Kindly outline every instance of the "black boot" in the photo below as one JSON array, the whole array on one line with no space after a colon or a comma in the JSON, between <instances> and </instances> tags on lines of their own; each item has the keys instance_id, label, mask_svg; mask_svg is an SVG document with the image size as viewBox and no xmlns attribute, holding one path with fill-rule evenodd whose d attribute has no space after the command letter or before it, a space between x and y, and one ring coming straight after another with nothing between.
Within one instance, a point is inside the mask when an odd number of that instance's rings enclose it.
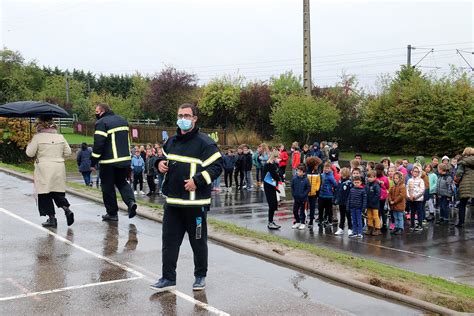
<instances>
[{"instance_id":1,"label":"black boot","mask_svg":"<svg viewBox=\"0 0 474 316\"><path fill-rule=\"evenodd\" d=\"M104 214L106 215L102 215L102 221L118 221L118 215L114 215Z\"/></svg>"},{"instance_id":2,"label":"black boot","mask_svg":"<svg viewBox=\"0 0 474 316\"><path fill-rule=\"evenodd\" d=\"M47 222L42 223L42 226L45 227L57 228L57 219L55 218L49 218L45 221Z\"/></svg>"},{"instance_id":3,"label":"black boot","mask_svg":"<svg viewBox=\"0 0 474 316\"><path fill-rule=\"evenodd\" d=\"M70 207L64 207L64 210L67 221L67 225L70 226L74 223L74 213L68 208Z\"/></svg>"},{"instance_id":4,"label":"black boot","mask_svg":"<svg viewBox=\"0 0 474 316\"><path fill-rule=\"evenodd\" d=\"M128 214L129 218L132 218L136 216L137 203L133 202L129 205L128 210Z\"/></svg>"}]
</instances>

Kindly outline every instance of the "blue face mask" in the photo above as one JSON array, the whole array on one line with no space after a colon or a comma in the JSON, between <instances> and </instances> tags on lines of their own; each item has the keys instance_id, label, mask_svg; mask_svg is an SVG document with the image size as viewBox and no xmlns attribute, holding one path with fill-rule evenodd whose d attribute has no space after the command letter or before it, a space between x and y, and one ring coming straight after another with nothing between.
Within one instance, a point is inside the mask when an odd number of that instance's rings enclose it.
<instances>
[{"instance_id":1,"label":"blue face mask","mask_svg":"<svg viewBox=\"0 0 474 316\"><path fill-rule=\"evenodd\" d=\"M192 121L187 119L182 118L177 120L177 126L183 131L187 131L191 129L192 127Z\"/></svg>"}]
</instances>

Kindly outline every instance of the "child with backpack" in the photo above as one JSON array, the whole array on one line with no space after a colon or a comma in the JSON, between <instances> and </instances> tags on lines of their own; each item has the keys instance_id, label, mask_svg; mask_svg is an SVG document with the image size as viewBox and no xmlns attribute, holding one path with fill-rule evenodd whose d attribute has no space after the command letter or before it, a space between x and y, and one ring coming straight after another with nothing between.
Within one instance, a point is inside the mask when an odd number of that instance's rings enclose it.
<instances>
[{"instance_id":1,"label":"child with backpack","mask_svg":"<svg viewBox=\"0 0 474 316\"><path fill-rule=\"evenodd\" d=\"M377 175L375 170L370 170L367 174L367 182L365 187L367 195L367 231L364 233L367 235L372 235L376 236L381 235L380 228L379 207L380 201L381 189L379 184L376 180Z\"/></svg>"},{"instance_id":2,"label":"child with backpack","mask_svg":"<svg viewBox=\"0 0 474 316\"><path fill-rule=\"evenodd\" d=\"M321 188L318 201L319 214L318 217L319 226L327 227L332 225L333 219L332 201L334 196L334 191L337 187L337 183L331 169L331 165L328 161L324 165L323 173L321 176Z\"/></svg>"},{"instance_id":3,"label":"child with backpack","mask_svg":"<svg viewBox=\"0 0 474 316\"><path fill-rule=\"evenodd\" d=\"M309 217L308 228L312 228L315 214L316 202L320 188L321 184L321 179L320 175L318 171L319 167L322 162L322 160L318 157L311 156L306 159L307 171L307 177L309 181L310 185L310 190L308 194L309 213Z\"/></svg>"}]
</instances>

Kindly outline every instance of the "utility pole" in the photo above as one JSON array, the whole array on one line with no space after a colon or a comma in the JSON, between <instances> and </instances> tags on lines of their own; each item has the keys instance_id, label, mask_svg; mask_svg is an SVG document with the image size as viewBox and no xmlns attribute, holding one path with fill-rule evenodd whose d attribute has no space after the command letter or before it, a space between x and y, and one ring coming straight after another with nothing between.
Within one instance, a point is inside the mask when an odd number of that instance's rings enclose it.
<instances>
[{"instance_id":1,"label":"utility pole","mask_svg":"<svg viewBox=\"0 0 474 316\"><path fill-rule=\"evenodd\" d=\"M413 48L412 47L410 44L407 47L407 67L411 67L411 53L412 49L415 49Z\"/></svg>"},{"instance_id":2,"label":"utility pole","mask_svg":"<svg viewBox=\"0 0 474 316\"><path fill-rule=\"evenodd\" d=\"M70 100L69 89L70 89L69 82L68 71L67 69L65 73L66 81L66 102L68 105Z\"/></svg>"},{"instance_id":3,"label":"utility pole","mask_svg":"<svg viewBox=\"0 0 474 316\"><path fill-rule=\"evenodd\" d=\"M303 36L304 52L303 50L304 58L303 83L305 94L310 96L312 87L311 80L311 49L310 26L310 5L309 0L303 0Z\"/></svg>"}]
</instances>

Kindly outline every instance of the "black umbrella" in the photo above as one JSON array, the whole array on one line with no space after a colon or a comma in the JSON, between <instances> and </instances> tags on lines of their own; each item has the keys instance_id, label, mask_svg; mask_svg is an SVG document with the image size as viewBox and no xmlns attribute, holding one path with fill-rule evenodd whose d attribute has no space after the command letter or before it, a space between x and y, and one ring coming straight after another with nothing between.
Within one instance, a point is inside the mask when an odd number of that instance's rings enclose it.
<instances>
[{"instance_id":1,"label":"black umbrella","mask_svg":"<svg viewBox=\"0 0 474 316\"><path fill-rule=\"evenodd\" d=\"M35 101L19 101L5 104L0 107L0 117L36 117L40 116L63 117L68 117L70 116L64 109L57 105L45 102Z\"/></svg>"}]
</instances>

